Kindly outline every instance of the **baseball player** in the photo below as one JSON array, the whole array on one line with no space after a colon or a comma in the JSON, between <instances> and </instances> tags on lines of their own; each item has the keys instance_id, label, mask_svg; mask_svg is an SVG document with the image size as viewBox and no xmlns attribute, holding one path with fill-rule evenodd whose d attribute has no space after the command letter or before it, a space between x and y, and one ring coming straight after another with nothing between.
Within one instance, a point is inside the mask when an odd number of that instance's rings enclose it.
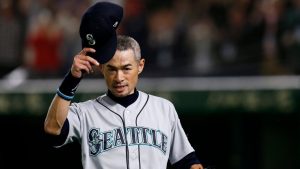
<instances>
[{"instance_id":1,"label":"baseball player","mask_svg":"<svg viewBox=\"0 0 300 169\"><path fill-rule=\"evenodd\" d=\"M176 111L172 103L165 99L151 95L137 89L138 78L144 67L145 61L141 56L140 47L136 40L128 36L123 36L112 33L104 40L99 38L99 29L95 30L91 30L94 26L86 26L89 22L83 20L80 29L80 34L83 41L83 49L74 57L72 66L59 87L55 96L50 106L45 120L44 127L45 132L53 137L55 147L60 147L72 142L76 141L80 143L83 169L166 169L168 161L176 168L181 169L203 169L182 127ZM97 98L77 103L71 102L75 94L77 88L84 74L94 73L94 66L98 67L102 74L106 82L107 88L107 92ZM96 11L103 7L115 10L115 16L122 11L118 6L107 3L99 3L87 10L88 20L100 15ZM115 30L122 17L108 17L115 19L106 23L94 21L89 23L101 25L106 24L112 24L112 29ZM100 30L101 34L109 29ZM116 39L116 44L112 43L112 39ZM103 38L107 35L100 35Z\"/></svg>"}]
</instances>

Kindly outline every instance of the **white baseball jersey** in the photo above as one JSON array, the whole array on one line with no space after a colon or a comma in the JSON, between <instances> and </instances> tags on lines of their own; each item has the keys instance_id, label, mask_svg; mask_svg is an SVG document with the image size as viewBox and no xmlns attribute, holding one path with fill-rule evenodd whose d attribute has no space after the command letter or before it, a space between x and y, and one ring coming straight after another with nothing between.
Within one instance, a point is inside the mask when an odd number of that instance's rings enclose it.
<instances>
[{"instance_id":1,"label":"white baseball jersey","mask_svg":"<svg viewBox=\"0 0 300 169\"><path fill-rule=\"evenodd\" d=\"M89 100L85 102L77 103L72 103L68 114L69 126L69 133L64 145L77 139L81 145L82 153L82 160L83 168L90 169L166 169L168 160L173 164L180 160L188 154L194 151L188 140L179 120L177 113L172 103L165 99L138 91L139 95L137 100L126 108L110 99L107 95L103 95L93 100Z\"/></svg>"}]
</instances>

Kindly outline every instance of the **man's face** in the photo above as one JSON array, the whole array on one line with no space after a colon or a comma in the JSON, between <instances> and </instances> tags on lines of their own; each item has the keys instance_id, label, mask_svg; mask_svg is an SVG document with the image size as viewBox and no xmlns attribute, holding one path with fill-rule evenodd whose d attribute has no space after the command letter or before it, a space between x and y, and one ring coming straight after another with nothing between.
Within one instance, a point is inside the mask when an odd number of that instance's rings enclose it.
<instances>
[{"instance_id":1,"label":"man's face","mask_svg":"<svg viewBox=\"0 0 300 169\"><path fill-rule=\"evenodd\" d=\"M101 70L101 71L106 81L107 86L110 91L117 97L123 97L133 93L138 81L138 75L142 72L144 65L144 58L139 61L135 60L134 52L130 49L127 50L121 51L117 50L115 54L112 59L108 62L100 66Z\"/></svg>"}]
</instances>

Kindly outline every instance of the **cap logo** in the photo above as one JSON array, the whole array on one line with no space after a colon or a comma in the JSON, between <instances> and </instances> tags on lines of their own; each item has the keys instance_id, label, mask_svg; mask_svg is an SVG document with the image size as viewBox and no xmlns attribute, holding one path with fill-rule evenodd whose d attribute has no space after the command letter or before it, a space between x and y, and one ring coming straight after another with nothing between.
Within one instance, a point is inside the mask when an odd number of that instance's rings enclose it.
<instances>
[{"instance_id":1,"label":"cap logo","mask_svg":"<svg viewBox=\"0 0 300 169\"><path fill-rule=\"evenodd\" d=\"M96 41L94 39L92 34L87 34L86 37L87 40L89 45L95 45L96 43Z\"/></svg>"},{"instance_id":2,"label":"cap logo","mask_svg":"<svg viewBox=\"0 0 300 169\"><path fill-rule=\"evenodd\" d=\"M116 28L119 22L117 20L113 25L114 28Z\"/></svg>"}]
</instances>

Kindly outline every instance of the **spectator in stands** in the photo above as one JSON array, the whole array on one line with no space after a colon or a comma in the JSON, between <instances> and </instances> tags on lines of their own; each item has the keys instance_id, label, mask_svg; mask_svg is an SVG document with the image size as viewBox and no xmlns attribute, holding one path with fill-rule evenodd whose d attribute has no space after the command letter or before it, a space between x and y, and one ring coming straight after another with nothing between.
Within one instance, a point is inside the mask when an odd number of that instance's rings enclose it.
<instances>
[{"instance_id":1,"label":"spectator in stands","mask_svg":"<svg viewBox=\"0 0 300 169\"><path fill-rule=\"evenodd\" d=\"M18 9L14 7L18 5L16 3L15 1L7 0L1 0L0 3L0 52L0 78L4 76L10 72L14 69L21 65L22 61L22 53L23 49L22 47L22 43L24 40L24 34L23 30L24 28L20 19L18 15Z\"/></svg>"},{"instance_id":2,"label":"spectator in stands","mask_svg":"<svg viewBox=\"0 0 300 169\"><path fill-rule=\"evenodd\" d=\"M34 78L47 77L56 77L59 75L61 68L61 61L62 57L61 52L61 46L63 38L63 35L60 28L55 21L53 14L49 11L45 9L38 15L37 20L30 28L30 32L29 32L27 41L26 62L30 73L30 77Z\"/></svg>"}]
</instances>

